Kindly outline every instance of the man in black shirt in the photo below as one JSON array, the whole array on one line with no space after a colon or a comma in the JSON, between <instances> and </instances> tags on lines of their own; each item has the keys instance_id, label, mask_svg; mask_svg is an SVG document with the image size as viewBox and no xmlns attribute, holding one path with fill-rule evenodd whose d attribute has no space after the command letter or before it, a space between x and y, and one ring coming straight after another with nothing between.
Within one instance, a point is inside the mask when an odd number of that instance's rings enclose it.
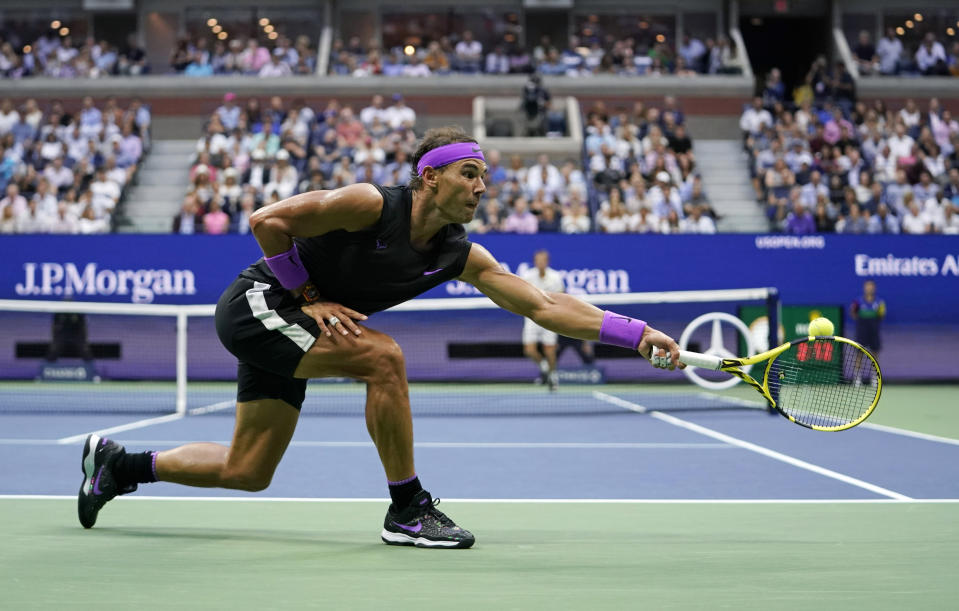
<instances>
[{"instance_id":1,"label":"man in black shirt","mask_svg":"<svg viewBox=\"0 0 959 611\"><path fill-rule=\"evenodd\" d=\"M669 369L679 366L677 342L642 321L600 310L564 293L545 293L505 270L486 249L467 240L462 224L471 221L485 188L486 163L478 143L456 127L428 131L413 158L410 185L398 187L357 184L334 190L303 193L259 210L250 217L251 229L266 257L244 270L226 291L217 306L216 325L221 342L239 359L236 425L231 446L197 442L162 452L127 454L120 444L92 435L86 440L82 459L84 475L77 507L83 527L92 527L102 506L115 495L133 492L138 484L160 480L194 486L256 490L266 489L294 431L309 378L348 377L367 383L366 422L387 476L391 500L380 538L388 544L464 548L472 546L474 537L436 509L432 497L421 485L414 469L412 423L402 350L390 336L363 325L369 315L410 299L454 277L474 285L504 309L527 317L551 331L584 340L598 340L637 350L648 359L654 349L670 353Z\"/></svg>"}]
</instances>

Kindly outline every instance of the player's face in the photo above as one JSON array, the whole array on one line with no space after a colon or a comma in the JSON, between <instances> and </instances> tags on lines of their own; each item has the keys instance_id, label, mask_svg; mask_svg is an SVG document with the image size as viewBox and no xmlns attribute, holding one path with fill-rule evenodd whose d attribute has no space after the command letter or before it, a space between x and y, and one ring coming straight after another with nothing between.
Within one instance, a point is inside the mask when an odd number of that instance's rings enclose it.
<instances>
[{"instance_id":1,"label":"player's face","mask_svg":"<svg viewBox=\"0 0 959 611\"><path fill-rule=\"evenodd\" d=\"M486 165L481 159L467 159L451 164L441 173L436 196L437 205L445 212L452 222L467 223L472 220L478 205L481 196L486 190L484 179L487 169Z\"/></svg>"}]
</instances>

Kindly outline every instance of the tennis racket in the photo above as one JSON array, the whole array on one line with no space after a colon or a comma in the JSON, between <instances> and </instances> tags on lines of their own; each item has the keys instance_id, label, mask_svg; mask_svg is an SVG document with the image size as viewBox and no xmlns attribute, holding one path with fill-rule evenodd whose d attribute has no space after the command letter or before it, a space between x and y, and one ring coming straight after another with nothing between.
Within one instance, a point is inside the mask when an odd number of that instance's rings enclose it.
<instances>
[{"instance_id":1,"label":"tennis racket","mask_svg":"<svg viewBox=\"0 0 959 611\"><path fill-rule=\"evenodd\" d=\"M754 388L782 415L794 423L820 431L841 431L862 423L874 410L879 401L882 385L881 370L874 356L860 344L842 337L826 336L809 336L788 342L768 351L747 358L723 358L694 352L680 351L679 360L689 366L727 372L740 378ZM765 363L761 383L740 368Z\"/></svg>"}]
</instances>

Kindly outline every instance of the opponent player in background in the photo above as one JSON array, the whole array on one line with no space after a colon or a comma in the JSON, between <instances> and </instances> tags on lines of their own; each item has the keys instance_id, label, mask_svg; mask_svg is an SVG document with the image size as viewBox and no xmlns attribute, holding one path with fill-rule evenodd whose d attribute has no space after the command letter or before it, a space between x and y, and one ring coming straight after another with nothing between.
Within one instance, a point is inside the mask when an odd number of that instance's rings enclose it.
<instances>
[{"instance_id":1,"label":"opponent player in background","mask_svg":"<svg viewBox=\"0 0 959 611\"><path fill-rule=\"evenodd\" d=\"M472 284L504 309L528 317L547 330L582 339L594 339L635 349L649 359L654 348L673 357L661 366L678 367L676 341L641 321L602 310L563 293L546 293L505 270L486 249L467 240L462 224L470 222L485 188L486 161L478 144L457 127L427 131L411 161L414 169L408 186L391 187L363 184L300 194L257 211L251 218L251 228L265 256L242 272L218 302L215 320L220 340L239 360L236 422L231 445L192 443L165 451L129 454L118 444L91 434L84 444L82 462L84 478L78 497L79 519L85 528L93 526L103 505L118 494L132 493L141 482L166 481L185 485L258 491L267 488L294 432L309 378L348 377L366 382L366 424L385 470L391 501L380 536L387 544L467 548L475 537L435 508L437 503L420 484L414 466L412 422L403 353L392 338L363 324L369 315L401 303L455 277Z\"/></svg>"},{"instance_id":2,"label":"opponent player in background","mask_svg":"<svg viewBox=\"0 0 959 611\"><path fill-rule=\"evenodd\" d=\"M876 295L876 283L872 280L866 280L863 285L863 293L861 297L854 300L850 306L850 314L855 321L856 327L855 340L869 350L877 359L881 348L880 325L886 314L886 303ZM857 354L857 371L858 369L860 355ZM866 381L857 379L856 384ZM872 382L878 382L874 378Z\"/></svg>"},{"instance_id":3,"label":"opponent player in background","mask_svg":"<svg viewBox=\"0 0 959 611\"><path fill-rule=\"evenodd\" d=\"M523 349L526 356L536 363L540 371L540 376L537 383L548 384L550 391L556 391L558 387L558 375L556 370L557 356L557 344L558 334L535 323L529 318L525 318L522 334ZM556 271L549 267L549 253L545 250L539 250L534 255L534 267L526 270L522 276L524 280L541 291L561 293L565 292L565 286L562 277ZM542 346L542 353L538 349Z\"/></svg>"}]
</instances>

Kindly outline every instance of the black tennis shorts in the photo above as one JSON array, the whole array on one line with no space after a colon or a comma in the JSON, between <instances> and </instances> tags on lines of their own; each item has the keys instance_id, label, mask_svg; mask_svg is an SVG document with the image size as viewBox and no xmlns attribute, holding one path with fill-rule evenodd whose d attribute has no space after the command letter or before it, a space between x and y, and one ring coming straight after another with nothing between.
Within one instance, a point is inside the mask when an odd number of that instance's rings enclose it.
<instances>
[{"instance_id":1,"label":"black tennis shorts","mask_svg":"<svg viewBox=\"0 0 959 611\"><path fill-rule=\"evenodd\" d=\"M294 378L293 374L304 354L310 349L320 332L315 320L302 312L300 302L274 279L254 279L241 274L224 292L217 305L215 315L216 330L222 343L238 360L238 380L237 401L242 402L260 399L281 399L299 410L304 400L307 380Z\"/></svg>"}]
</instances>

